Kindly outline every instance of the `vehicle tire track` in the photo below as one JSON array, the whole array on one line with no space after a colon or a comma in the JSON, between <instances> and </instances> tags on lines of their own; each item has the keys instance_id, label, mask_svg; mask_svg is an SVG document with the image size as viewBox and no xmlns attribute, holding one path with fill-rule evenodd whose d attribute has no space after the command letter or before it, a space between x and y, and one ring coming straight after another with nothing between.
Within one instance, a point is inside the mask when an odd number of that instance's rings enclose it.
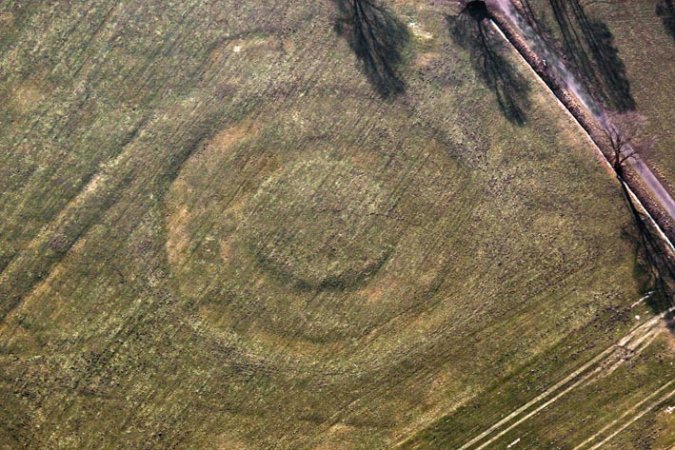
<instances>
[{"instance_id":1,"label":"vehicle tire track","mask_svg":"<svg viewBox=\"0 0 675 450\"><path fill-rule=\"evenodd\" d=\"M650 337L665 315L675 309L675 306L638 326L616 343L606 349L576 370L522 406L504 417L489 428L460 446L457 450L465 450L472 448L479 450L484 448L511 430L581 385L590 380L596 375L607 369L611 370L624 361L623 355L627 350L634 354L637 350L642 349L641 344Z\"/></svg>"},{"instance_id":2,"label":"vehicle tire track","mask_svg":"<svg viewBox=\"0 0 675 450\"><path fill-rule=\"evenodd\" d=\"M648 396L636 404L619 417L588 438L580 444L573 448L573 450L581 450L585 445L590 443L597 439L601 435L614 426L620 421L635 411L647 402L651 400L672 384L675 383L675 379L665 384ZM605 443L616 434L612 434L610 438L607 438L588 450L592 450ZM675 393L675 389L658 401L659 403L664 401ZM653 404L646 408L647 411L652 409L655 405ZM638 415L644 411L643 409Z\"/></svg>"},{"instance_id":3,"label":"vehicle tire track","mask_svg":"<svg viewBox=\"0 0 675 450\"><path fill-rule=\"evenodd\" d=\"M641 411L618 429L603 440L594 446L588 450L596 450L600 448L624 430L642 417L660 404L672 397L675 393L675 389L673 389L663 397L659 399L655 402L651 404L646 408Z\"/></svg>"}]
</instances>

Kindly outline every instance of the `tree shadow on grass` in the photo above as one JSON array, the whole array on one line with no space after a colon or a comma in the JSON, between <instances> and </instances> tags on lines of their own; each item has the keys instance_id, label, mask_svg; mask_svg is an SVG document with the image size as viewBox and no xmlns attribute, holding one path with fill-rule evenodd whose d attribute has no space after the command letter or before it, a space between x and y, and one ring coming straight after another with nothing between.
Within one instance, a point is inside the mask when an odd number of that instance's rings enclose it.
<instances>
[{"instance_id":1,"label":"tree shadow on grass","mask_svg":"<svg viewBox=\"0 0 675 450\"><path fill-rule=\"evenodd\" d=\"M672 38L675 39L675 8L673 5L673 0L663 0L657 4L655 12L657 16L661 17L664 26Z\"/></svg>"},{"instance_id":2,"label":"tree shadow on grass","mask_svg":"<svg viewBox=\"0 0 675 450\"><path fill-rule=\"evenodd\" d=\"M340 15L336 21L335 28L337 33L347 39L352 49L361 63L362 69L373 87L382 98L391 98L403 93L406 87L400 72L400 68L403 62L403 51L410 40L410 34L408 28L390 11L373 0L333 0L337 5Z\"/></svg>"},{"instance_id":3,"label":"tree shadow on grass","mask_svg":"<svg viewBox=\"0 0 675 450\"><path fill-rule=\"evenodd\" d=\"M530 0L519 0L523 8L522 10L524 17L527 21L529 25L543 37L553 36L554 34L551 28L549 23L545 20L539 20L536 13L534 8L531 5Z\"/></svg>"},{"instance_id":4,"label":"tree shadow on grass","mask_svg":"<svg viewBox=\"0 0 675 450\"><path fill-rule=\"evenodd\" d=\"M529 94L530 88L528 80L518 72L517 68L503 56L504 42L488 26L489 14L483 2L470 2L464 10L457 16L445 16L453 39L461 47L469 50L474 69L487 86L494 91L501 111L508 120L519 125L524 125L527 119L526 113L530 106Z\"/></svg>"},{"instance_id":5,"label":"tree shadow on grass","mask_svg":"<svg viewBox=\"0 0 675 450\"><path fill-rule=\"evenodd\" d=\"M566 57L581 75L592 90L599 93L605 102L613 109L620 111L626 111L635 109L635 102L631 94L630 85L626 72L625 66L614 43L614 37L606 24L600 21L589 18L579 0L549 0L556 21L561 32L563 48Z\"/></svg>"},{"instance_id":6,"label":"tree shadow on grass","mask_svg":"<svg viewBox=\"0 0 675 450\"><path fill-rule=\"evenodd\" d=\"M633 219L633 226L623 230L623 237L628 240L634 245L636 266L635 275L645 282L645 286L651 293L646 302L654 313L661 313L672 307L675 293L675 264L669 258L662 249L662 244L652 228L637 208L623 183L622 189Z\"/></svg>"}]
</instances>

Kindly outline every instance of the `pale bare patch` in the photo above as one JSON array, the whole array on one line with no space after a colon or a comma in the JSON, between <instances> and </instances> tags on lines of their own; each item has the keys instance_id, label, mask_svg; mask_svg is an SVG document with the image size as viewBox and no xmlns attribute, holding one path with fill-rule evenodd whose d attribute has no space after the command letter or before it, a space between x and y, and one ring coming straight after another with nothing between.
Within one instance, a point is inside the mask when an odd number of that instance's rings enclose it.
<instances>
[{"instance_id":1,"label":"pale bare patch","mask_svg":"<svg viewBox=\"0 0 675 450\"><path fill-rule=\"evenodd\" d=\"M0 27L6 28L10 26L14 23L14 18L15 20L14 14L10 12L0 13Z\"/></svg>"},{"instance_id":2,"label":"pale bare patch","mask_svg":"<svg viewBox=\"0 0 675 450\"><path fill-rule=\"evenodd\" d=\"M226 151L235 143L250 135L257 134L258 128L250 121L245 121L237 125L226 129L217 134L209 144L207 147L206 151L210 153L213 151L221 153L220 152Z\"/></svg>"},{"instance_id":3,"label":"pale bare patch","mask_svg":"<svg viewBox=\"0 0 675 450\"><path fill-rule=\"evenodd\" d=\"M288 54L294 54L296 51L296 45L294 41L290 39L287 38L282 41L282 47L284 52Z\"/></svg>"},{"instance_id":4,"label":"pale bare patch","mask_svg":"<svg viewBox=\"0 0 675 450\"><path fill-rule=\"evenodd\" d=\"M382 298L384 291L384 290L383 286L378 284L369 289L366 295L367 295L367 299L369 303L373 303L377 302Z\"/></svg>"},{"instance_id":5,"label":"pale bare patch","mask_svg":"<svg viewBox=\"0 0 675 450\"><path fill-rule=\"evenodd\" d=\"M190 238L188 231L189 225L200 212L200 206L186 203L185 199L190 196L193 188L189 182L188 174L195 172L210 172L214 165L219 164L235 144L249 136L257 134L260 130L250 121L246 121L225 129L220 132L198 153L194 155L172 185L167 206L169 213L166 220L167 232L166 250L170 264L179 265L189 247ZM243 205L236 203L230 209L242 209Z\"/></svg>"},{"instance_id":6,"label":"pale bare patch","mask_svg":"<svg viewBox=\"0 0 675 450\"><path fill-rule=\"evenodd\" d=\"M434 283L439 275L438 271L434 270L430 270L423 274L419 279L420 286L424 289L427 289L431 287Z\"/></svg>"},{"instance_id":7,"label":"pale bare patch","mask_svg":"<svg viewBox=\"0 0 675 450\"><path fill-rule=\"evenodd\" d=\"M272 36L267 36L265 37L255 37L253 38L236 40L231 42L232 50L237 53L242 52L248 49L265 48L276 49L276 38Z\"/></svg>"},{"instance_id":8,"label":"pale bare patch","mask_svg":"<svg viewBox=\"0 0 675 450\"><path fill-rule=\"evenodd\" d=\"M170 264L177 264L188 247L189 241L189 237L186 231L186 226L188 222L189 212L187 206L184 205L177 207L173 214L169 215L167 222L167 228L172 230L167 241L167 253Z\"/></svg>"},{"instance_id":9,"label":"pale bare patch","mask_svg":"<svg viewBox=\"0 0 675 450\"><path fill-rule=\"evenodd\" d=\"M227 208L226 212L234 215L238 218L242 218L247 205L247 199L242 197L243 198L238 198L232 202L232 204Z\"/></svg>"},{"instance_id":10,"label":"pale bare patch","mask_svg":"<svg viewBox=\"0 0 675 450\"><path fill-rule=\"evenodd\" d=\"M248 450L250 447L241 440L233 437L231 433L223 433L216 438L215 444L217 449L222 450Z\"/></svg>"},{"instance_id":11,"label":"pale bare patch","mask_svg":"<svg viewBox=\"0 0 675 450\"><path fill-rule=\"evenodd\" d=\"M259 345L269 347L270 351L281 348L292 352L297 357L302 358L305 356L314 357L318 352L323 351L330 352L331 350L335 352L341 351L345 348L340 344L336 344L330 349L326 349L325 346L300 338L292 338L271 334L262 328L258 327L253 330L252 336L255 336L255 342Z\"/></svg>"},{"instance_id":12,"label":"pale bare patch","mask_svg":"<svg viewBox=\"0 0 675 450\"><path fill-rule=\"evenodd\" d=\"M223 261L228 261L230 258L232 254L232 239L223 239L219 241L220 245L220 255Z\"/></svg>"},{"instance_id":13,"label":"pale bare patch","mask_svg":"<svg viewBox=\"0 0 675 450\"><path fill-rule=\"evenodd\" d=\"M23 114L27 114L35 110L46 97L45 91L37 81L27 81L22 83L15 89L13 98L12 99L12 104L19 113Z\"/></svg>"},{"instance_id":14,"label":"pale bare patch","mask_svg":"<svg viewBox=\"0 0 675 450\"><path fill-rule=\"evenodd\" d=\"M418 23L414 22L408 22L408 26L412 33L414 37L418 39L423 41L427 41L431 40L435 37L432 33L428 32L421 27Z\"/></svg>"},{"instance_id":15,"label":"pale bare patch","mask_svg":"<svg viewBox=\"0 0 675 450\"><path fill-rule=\"evenodd\" d=\"M391 292L396 290L400 283L394 278L388 276L373 282L369 283L369 285L363 289L361 294L368 303L376 303L386 299L386 295Z\"/></svg>"},{"instance_id":16,"label":"pale bare patch","mask_svg":"<svg viewBox=\"0 0 675 450\"><path fill-rule=\"evenodd\" d=\"M314 450L338 450L352 448L348 443L347 437L354 434L356 430L354 427L340 423L337 423L329 428L326 436L323 442L316 446Z\"/></svg>"},{"instance_id":17,"label":"pale bare patch","mask_svg":"<svg viewBox=\"0 0 675 450\"><path fill-rule=\"evenodd\" d=\"M441 55L437 52L425 52L427 53L422 53L418 55L415 59L414 63L414 67L418 69L425 69L432 65L435 62L440 59Z\"/></svg>"},{"instance_id":18,"label":"pale bare patch","mask_svg":"<svg viewBox=\"0 0 675 450\"><path fill-rule=\"evenodd\" d=\"M272 36L257 36L246 39L238 39L227 41L227 43L212 50L209 56L209 61L213 64L218 64L224 62L233 54L243 54L250 50L261 49L278 50L279 48L276 42L276 38Z\"/></svg>"},{"instance_id":19,"label":"pale bare patch","mask_svg":"<svg viewBox=\"0 0 675 450\"><path fill-rule=\"evenodd\" d=\"M86 185L82 191L82 194L90 194L94 192L99 186L101 182L102 178L102 174L98 173L92 177Z\"/></svg>"}]
</instances>

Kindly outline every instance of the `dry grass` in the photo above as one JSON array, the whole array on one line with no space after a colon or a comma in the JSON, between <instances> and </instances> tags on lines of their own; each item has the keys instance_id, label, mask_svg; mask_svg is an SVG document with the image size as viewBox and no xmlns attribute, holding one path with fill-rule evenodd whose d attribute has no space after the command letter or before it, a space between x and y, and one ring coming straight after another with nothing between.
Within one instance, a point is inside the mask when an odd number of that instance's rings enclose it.
<instances>
[{"instance_id":1,"label":"dry grass","mask_svg":"<svg viewBox=\"0 0 675 450\"><path fill-rule=\"evenodd\" d=\"M424 447L462 441L554 383L632 327L625 313L644 288L635 270L632 244L621 233L632 224L619 191L575 134L574 125L534 83L526 122L521 126L503 117L492 90L476 75L472 56L450 38L445 5L411 1L386 3L403 24L413 22L434 37L412 40L401 50L406 92L384 101L370 85L348 42L335 32L336 11L332 2L265 1L111 2L99 0L86 3L3 2L0 17L15 16L2 35L0 99L5 103L32 73L46 73L49 89L20 94L34 99L35 109L0 111L0 214L0 306L0 446L15 448L381 448L411 439ZM666 376L647 364L645 378L655 382ZM507 48L497 47L507 61L516 61Z\"/></svg>"}]
</instances>

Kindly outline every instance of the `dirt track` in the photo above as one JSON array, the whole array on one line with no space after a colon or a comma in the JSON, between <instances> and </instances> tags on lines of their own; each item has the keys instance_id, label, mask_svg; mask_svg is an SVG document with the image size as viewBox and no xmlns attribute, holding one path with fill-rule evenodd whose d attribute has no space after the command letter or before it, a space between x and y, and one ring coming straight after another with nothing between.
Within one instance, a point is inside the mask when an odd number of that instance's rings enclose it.
<instances>
[{"instance_id":1,"label":"dirt track","mask_svg":"<svg viewBox=\"0 0 675 450\"><path fill-rule=\"evenodd\" d=\"M604 106L597 102L577 79L555 52L549 49L545 41L528 26L511 0L488 0L493 22L506 39L514 46L539 78L551 89L563 106L583 128L603 156L608 161L607 154L602 147L605 124L607 120ZM667 190L644 161L637 155L627 160L626 174L625 178L627 187L632 191L660 230L671 254L675 254L675 248L672 243L675 238L675 201ZM536 40L536 47L542 54L535 53L532 49L532 39Z\"/></svg>"},{"instance_id":2,"label":"dirt track","mask_svg":"<svg viewBox=\"0 0 675 450\"><path fill-rule=\"evenodd\" d=\"M504 417L489 428L462 445L458 450L466 450L470 449L479 450L483 449L544 409L550 406L570 392L603 374L609 374L626 361L624 357L627 351L634 356L644 350L648 345L661 331L660 325L665 315L675 309L671 309L656 316L641 324L613 345L609 347L573 372L519 408ZM660 398L658 404L675 393L671 392L665 397ZM587 442L594 440L597 436L592 436ZM650 406L643 414L654 407Z\"/></svg>"}]
</instances>

